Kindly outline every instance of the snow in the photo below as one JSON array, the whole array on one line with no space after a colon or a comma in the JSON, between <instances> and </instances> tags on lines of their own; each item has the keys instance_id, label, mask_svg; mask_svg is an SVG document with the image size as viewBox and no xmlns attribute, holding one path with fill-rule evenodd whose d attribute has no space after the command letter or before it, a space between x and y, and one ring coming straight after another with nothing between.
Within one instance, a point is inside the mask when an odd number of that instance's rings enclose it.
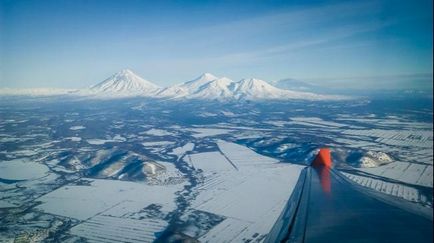
<instances>
[{"instance_id":1,"label":"snow","mask_svg":"<svg viewBox=\"0 0 434 243\"><path fill-rule=\"evenodd\" d=\"M182 173L177 169L173 163L172 163L160 161L154 163L156 166L157 164L156 169L158 165L158 171L157 169L156 172L152 177L148 178L148 184L162 185L171 184L177 184L182 183L186 181L186 179Z\"/></svg>"},{"instance_id":2,"label":"snow","mask_svg":"<svg viewBox=\"0 0 434 243\"><path fill-rule=\"evenodd\" d=\"M168 136L173 135L173 134L165 130L160 129L156 129L152 128L152 129L146 131L139 134L145 134L155 136Z\"/></svg>"},{"instance_id":3,"label":"snow","mask_svg":"<svg viewBox=\"0 0 434 243\"><path fill-rule=\"evenodd\" d=\"M250 79L243 79L234 85L233 89L236 97L241 98L251 99L255 98L258 99L262 99L266 98L270 99L279 98L277 97L285 92L285 91L279 89L273 86L262 80L252 78Z\"/></svg>"},{"instance_id":4,"label":"snow","mask_svg":"<svg viewBox=\"0 0 434 243\"><path fill-rule=\"evenodd\" d=\"M383 152L379 151L368 151L366 155L376 159L376 160L381 162L384 163L389 163L393 161L391 157L387 154Z\"/></svg>"},{"instance_id":5,"label":"snow","mask_svg":"<svg viewBox=\"0 0 434 243\"><path fill-rule=\"evenodd\" d=\"M273 158L263 156L255 152L244 146L233 143L227 142L220 139L217 143L220 150L223 154L225 154L228 159L235 164L238 168L243 167L253 167L257 165L262 165L267 164L278 163L279 161Z\"/></svg>"},{"instance_id":6,"label":"snow","mask_svg":"<svg viewBox=\"0 0 434 243\"><path fill-rule=\"evenodd\" d=\"M165 146L174 144L174 142L170 141L157 141L153 142L145 142L141 143L144 147Z\"/></svg>"},{"instance_id":7,"label":"snow","mask_svg":"<svg viewBox=\"0 0 434 243\"><path fill-rule=\"evenodd\" d=\"M376 160L370 157L367 157L365 156L360 159L359 164L361 168L370 168L377 167L378 165Z\"/></svg>"},{"instance_id":8,"label":"snow","mask_svg":"<svg viewBox=\"0 0 434 243\"><path fill-rule=\"evenodd\" d=\"M275 150L278 152L285 152L286 150L298 147L300 145L289 143L286 143L279 145L277 149Z\"/></svg>"},{"instance_id":9,"label":"snow","mask_svg":"<svg viewBox=\"0 0 434 243\"><path fill-rule=\"evenodd\" d=\"M200 87L208 83L213 80L217 79L217 77L209 73L205 73L193 80L186 82L182 84L172 86L164 89L158 93L159 98L160 97L164 97L179 98L185 97L194 93L198 91Z\"/></svg>"},{"instance_id":10,"label":"snow","mask_svg":"<svg viewBox=\"0 0 434 243\"><path fill-rule=\"evenodd\" d=\"M0 96L47 96L68 95L73 94L77 92L79 91L76 89L68 89L48 88L30 88L22 89L4 88L0 88Z\"/></svg>"},{"instance_id":11,"label":"snow","mask_svg":"<svg viewBox=\"0 0 434 243\"><path fill-rule=\"evenodd\" d=\"M168 222L161 218L143 213L144 209L151 205L161 206L160 211L164 216L176 208L175 200L177 191L182 190L183 184L150 185L125 181L103 180L83 179L91 182L90 185L68 185L60 188L38 199L43 202L38 208L46 212L78 219L84 221L70 229L70 234L86 238L90 242L153 242L156 238L156 233L161 232L168 226ZM171 173L175 172L176 168L169 165L163 162Z\"/></svg>"},{"instance_id":12,"label":"snow","mask_svg":"<svg viewBox=\"0 0 434 243\"><path fill-rule=\"evenodd\" d=\"M70 230L71 234L86 238L88 242L133 242L153 242L156 238L155 233L163 231L167 227L168 223L160 219L144 219L140 220L116 217L112 217L103 215L98 215L74 227Z\"/></svg>"},{"instance_id":13,"label":"snow","mask_svg":"<svg viewBox=\"0 0 434 243\"><path fill-rule=\"evenodd\" d=\"M372 151L368 151L361 159L360 157L360 167L363 168L370 168L377 167L381 165L386 164L393 162L393 159L387 154L383 152Z\"/></svg>"},{"instance_id":14,"label":"snow","mask_svg":"<svg viewBox=\"0 0 434 243\"><path fill-rule=\"evenodd\" d=\"M114 136L113 139L114 140L120 142L124 142L128 140L124 137L118 134Z\"/></svg>"},{"instance_id":15,"label":"snow","mask_svg":"<svg viewBox=\"0 0 434 243\"><path fill-rule=\"evenodd\" d=\"M236 114L230 111L221 111L221 113L225 116L229 117L233 117L237 115Z\"/></svg>"},{"instance_id":16,"label":"snow","mask_svg":"<svg viewBox=\"0 0 434 243\"><path fill-rule=\"evenodd\" d=\"M261 155L241 145L220 140L217 143L220 151L207 152L187 155L184 159L197 170L201 169L205 179L195 190L198 194L190 206L194 209L223 216L227 218L199 238L200 242L240 242L264 237L271 229L277 220L290 197L298 180L304 166L285 163L281 163L277 160Z\"/></svg>"},{"instance_id":17,"label":"snow","mask_svg":"<svg viewBox=\"0 0 434 243\"><path fill-rule=\"evenodd\" d=\"M85 179L91 182L90 186L86 185L66 185L37 199L43 203L36 208L46 212L63 216L70 217L81 220L85 220L103 212L125 201L131 201L139 203L144 207L151 204L158 204L163 206L162 210L167 211L171 211L176 208L175 199L175 192L182 189L183 184L166 185L162 186L156 185L150 185L132 182L112 180L92 179Z\"/></svg>"},{"instance_id":18,"label":"snow","mask_svg":"<svg viewBox=\"0 0 434 243\"><path fill-rule=\"evenodd\" d=\"M168 154L172 154L175 155L179 158L181 158L185 153L193 150L195 146L195 144L193 143L187 143L181 147L178 147L172 150L173 151Z\"/></svg>"},{"instance_id":19,"label":"snow","mask_svg":"<svg viewBox=\"0 0 434 243\"><path fill-rule=\"evenodd\" d=\"M283 127L288 124L290 124L290 122L284 121L265 121L264 123L272 125L278 127Z\"/></svg>"},{"instance_id":20,"label":"snow","mask_svg":"<svg viewBox=\"0 0 434 243\"><path fill-rule=\"evenodd\" d=\"M323 95L316 94L307 92L302 92L286 90L280 89L273 86L265 81L259 79L251 78L249 79L243 79L236 83L232 84L231 88L236 99L259 100L271 100L275 99L279 100L286 99L316 100L337 100L348 99L348 97L339 96Z\"/></svg>"},{"instance_id":21,"label":"snow","mask_svg":"<svg viewBox=\"0 0 434 243\"><path fill-rule=\"evenodd\" d=\"M95 94L111 95L130 96L134 96L138 95L145 96L150 96L154 95L158 91L160 87L156 85L151 82L144 79L137 75L129 69L124 69L98 84L93 86L89 90L89 92Z\"/></svg>"},{"instance_id":22,"label":"snow","mask_svg":"<svg viewBox=\"0 0 434 243\"><path fill-rule=\"evenodd\" d=\"M192 136L196 138L200 138L214 136L231 133L233 130L226 129L222 129L204 128L193 128L191 129L187 129L196 133L192 135Z\"/></svg>"},{"instance_id":23,"label":"snow","mask_svg":"<svg viewBox=\"0 0 434 243\"><path fill-rule=\"evenodd\" d=\"M0 89L0 95L16 94L29 95L61 95L66 94L80 96L102 98L117 98L138 96L167 99L181 99L214 100L224 101L241 100L289 100L293 99L308 100L341 100L348 99L348 97L328 95L322 95L313 93L287 90L278 88L260 79L245 79L235 82L228 78L224 77L219 78L209 73L205 73L193 80L184 83L162 88L153 83L142 78L129 69L124 69L101 82L87 89L75 90L68 90L46 89L40 90L36 89L22 90Z\"/></svg>"},{"instance_id":24,"label":"snow","mask_svg":"<svg viewBox=\"0 0 434 243\"><path fill-rule=\"evenodd\" d=\"M102 145L106 143L124 142L126 141L126 138L123 137L119 135L115 135L112 139L86 139L87 143L94 145Z\"/></svg>"},{"instance_id":25,"label":"snow","mask_svg":"<svg viewBox=\"0 0 434 243\"><path fill-rule=\"evenodd\" d=\"M86 139L87 143L94 145L102 145L109 142L113 142L113 140L101 139L87 139L87 141Z\"/></svg>"},{"instance_id":26,"label":"snow","mask_svg":"<svg viewBox=\"0 0 434 243\"><path fill-rule=\"evenodd\" d=\"M109 177L114 176L121 172L125 167L126 165L126 161L122 159L121 159L116 162L111 164L110 165L99 172L98 175L101 176Z\"/></svg>"},{"instance_id":27,"label":"snow","mask_svg":"<svg viewBox=\"0 0 434 243\"><path fill-rule=\"evenodd\" d=\"M259 100L282 99L322 100L336 100L347 99L348 97L325 95L320 95L312 93L285 90L277 88L262 80L256 79L243 79L237 82L225 77L219 78L211 74L203 74L203 75L194 80L185 83L180 85L175 85L164 89L158 93L157 97L168 97L177 99L182 98L188 99L211 100L218 100L222 101L233 100Z\"/></svg>"},{"instance_id":28,"label":"snow","mask_svg":"<svg viewBox=\"0 0 434 243\"><path fill-rule=\"evenodd\" d=\"M196 169L200 169L206 172L221 172L227 170L233 170L236 168L219 152L203 152L205 153L192 154L187 156L185 160L190 163L192 167Z\"/></svg>"},{"instance_id":29,"label":"snow","mask_svg":"<svg viewBox=\"0 0 434 243\"><path fill-rule=\"evenodd\" d=\"M432 176L433 172L433 166L431 165L410 163L408 162L394 162L386 165L380 166L376 168L362 168L358 169L358 170L371 174L403 182L411 184L429 187L433 187L433 180Z\"/></svg>"},{"instance_id":30,"label":"snow","mask_svg":"<svg viewBox=\"0 0 434 243\"><path fill-rule=\"evenodd\" d=\"M406 147L409 146L423 148L433 148L433 136L432 129L428 130L428 129L424 130L404 129L399 129L351 129L342 131L343 134L361 136L366 136L378 138L375 141L378 143L383 143L389 145L398 146L402 146Z\"/></svg>"},{"instance_id":31,"label":"snow","mask_svg":"<svg viewBox=\"0 0 434 243\"><path fill-rule=\"evenodd\" d=\"M68 129L73 130L81 130L86 128L83 126L73 126Z\"/></svg>"},{"instance_id":32,"label":"snow","mask_svg":"<svg viewBox=\"0 0 434 243\"><path fill-rule=\"evenodd\" d=\"M424 204L432 207L431 202L432 198L427 198L425 194L420 193L417 189L407 185L399 183L395 183L386 181L379 179L372 178L368 176L357 175L350 173L343 172L342 174L351 180L358 184L362 186L367 187L380 192L404 199L410 201ZM432 182L432 169L431 171L431 184Z\"/></svg>"},{"instance_id":33,"label":"snow","mask_svg":"<svg viewBox=\"0 0 434 243\"><path fill-rule=\"evenodd\" d=\"M10 180L27 180L40 178L47 175L49 171L47 166L42 164L31 161L28 159L17 159L13 160L0 162L0 178Z\"/></svg>"},{"instance_id":34,"label":"snow","mask_svg":"<svg viewBox=\"0 0 434 243\"><path fill-rule=\"evenodd\" d=\"M195 91L196 91L202 86L212 81L217 79L217 77L212 74L208 73L203 73L201 76L193 80L187 82L182 85L182 86L187 88L189 90L194 92Z\"/></svg>"},{"instance_id":35,"label":"snow","mask_svg":"<svg viewBox=\"0 0 434 243\"><path fill-rule=\"evenodd\" d=\"M325 127L340 128L348 125L345 124L342 124L330 121L324 121L323 119L316 117L291 117L292 122L290 123L295 124L296 124L308 126Z\"/></svg>"},{"instance_id":36,"label":"snow","mask_svg":"<svg viewBox=\"0 0 434 243\"><path fill-rule=\"evenodd\" d=\"M17 207L17 205L10 203L2 199L1 201L0 199L0 209L5 208Z\"/></svg>"},{"instance_id":37,"label":"snow","mask_svg":"<svg viewBox=\"0 0 434 243\"><path fill-rule=\"evenodd\" d=\"M143 165L143 171L145 174L149 173L154 175L156 174L158 169L159 169L159 166L157 164L149 162L145 162Z\"/></svg>"},{"instance_id":38,"label":"snow","mask_svg":"<svg viewBox=\"0 0 434 243\"><path fill-rule=\"evenodd\" d=\"M219 78L221 79L216 79L200 87L200 89L188 96L188 98L193 99L205 99L214 100L212 99L221 100L225 100L229 99L233 97L232 91L230 90L230 86L233 82L233 81L227 78Z\"/></svg>"},{"instance_id":39,"label":"snow","mask_svg":"<svg viewBox=\"0 0 434 243\"><path fill-rule=\"evenodd\" d=\"M208 112L202 112L198 114L198 116L203 117L217 117L218 115L219 114Z\"/></svg>"}]
</instances>

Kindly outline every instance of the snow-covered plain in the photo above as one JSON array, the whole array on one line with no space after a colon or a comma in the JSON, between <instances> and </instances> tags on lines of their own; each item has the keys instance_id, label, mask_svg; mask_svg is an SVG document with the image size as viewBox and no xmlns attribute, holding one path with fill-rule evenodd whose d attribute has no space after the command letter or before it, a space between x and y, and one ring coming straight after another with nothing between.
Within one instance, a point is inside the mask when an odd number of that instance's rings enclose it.
<instances>
[{"instance_id":1,"label":"snow-covered plain","mask_svg":"<svg viewBox=\"0 0 434 243\"><path fill-rule=\"evenodd\" d=\"M6 170L0 170L6 177L0 176L1 239L10 241L33 238L42 241L82 242L86 239L90 241L116 242L141 239L148 242L160 237L177 236L184 240L199 240L205 242L239 242L245 240L262 241L278 218L283 207L292 202L293 188L305 165L309 164L318 147L329 146L332 150L335 169L343 171L349 179L362 186L432 209L432 147L430 143L432 128L432 110L415 107L415 113L395 109L396 104L366 107L368 103L290 101L268 102L197 102L192 100L170 99L158 100L137 98L110 100L92 100L61 97L63 104L59 106L54 98L20 98L7 97L0 102L0 165L15 166L32 175L16 182ZM82 126L86 129L70 130L72 126ZM122 234L117 232L124 227L129 228ZM34 167L44 168L40 173Z\"/></svg>"},{"instance_id":2,"label":"snow-covered plain","mask_svg":"<svg viewBox=\"0 0 434 243\"><path fill-rule=\"evenodd\" d=\"M205 177L204 182L194 190L198 194L192 204L194 209L224 216L225 220L202 235L193 235L203 242L238 242L244 240L259 240L264 238L274 225L290 197L297 182L303 166L280 163L276 160L258 154L243 146L219 140L217 144L220 151L201 153L188 156L188 162L192 164L194 168L202 170Z\"/></svg>"},{"instance_id":3,"label":"snow-covered plain","mask_svg":"<svg viewBox=\"0 0 434 243\"><path fill-rule=\"evenodd\" d=\"M216 141L219 150L211 152L204 152L189 154L184 154L194 149L194 143L189 143L173 150L173 154L184 157L185 161L205 179L191 192L196 195L187 211L197 210L218 215L224 218L223 222L200 234L191 236L206 241L218 236L220 241L237 241L244 238L256 239L263 239L274 224L287 202L297 181L303 166L281 163L277 160L258 154L243 146L221 140ZM185 182L170 184L165 183L154 185L132 182L83 178L79 182L66 185L38 198L41 203L37 209L48 213L76 219L83 222L70 229L70 234L86 238L89 242L108 241L141 241L149 242L155 239L156 233L163 232L168 225L168 221L162 218L161 214L165 215L176 209L176 195L184 190ZM148 180L162 180L166 178L183 177L171 163L158 162L167 168L167 172L155 177ZM159 217L143 216L142 211L152 205L158 205ZM124 228L123 234L114 233ZM235 228L233 219L237 219ZM232 226L227 229L225 225Z\"/></svg>"},{"instance_id":4,"label":"snow-covered plain","mask_svg":"<svg viewBox=\"0 0 434 243\"><path fill-rule=\"evenodd\" d=\"M140 133L143 134L155 136L168 136L173 135L172 133L162 129L153 129L155 128L151 129L147 131Z\"/></svg>"},{"instance_id":5,"label":"snow-covered plain","mask_svg":"<svg viewBox=\"0 0 434 243\"><path fill-rule=\"evenodd\" d=\"M175 208L174 197L174 193L182 188L183 184L164 186L153 185L153 186L140 183L111 180L89 179L82 179L90 181L90 185L67 185L56 190L38 199L42 204L38 208L44 211L51 213L83 220L90 218L107 210L125 201L130 201L142 203L143 208L151 204L158 204L162 206L162 210L168 212Z\"/></svg>"},{"instance_id":6,"label":"snow-covered plain","mask_svg":"<svg viewBox=\"0 0 434 243\"><path fill-rule=\"evenodd\" d=\"M200 138L214 136L226 134L227 134L233 131L232 130L226 129L207 128L193 128L189 130L195 133L192 136L196 138Z\"/></svg>"},{"instance_id":7,"label":"snow-covered plain","mask_svg":"<svg viewBox=\"0 0 434 243\"><path fill-rule=\"evenodd\" d=\"M115 217L103 215L97 215L72 228L70 232L71 234L85 238L87 242L153 242L156 238L156 233L163 231L167 227L168 223L166 221L159 219L143 219L139 220L127 218Z\"/></svg>"},{"instance_id":8,"label":"snow-covered plain","mask_svg":"<svg viewBox=\"0 0 434 243\"><path fill-rule=\"evenodd\" d=\"M98 138L92 139L87 139L86 142L92 145L101 145L107 143L125 142L126 140L125 138L119 135L117 135L110 139L96 139Z\"/></svg>"},{"instance_id":9,"label":"snow-covered plain","mask_svg":"<svg viewBox=\"0 0 434 243\"><path fill-rule=\"evenodd\" d=\"M68 129L73 130L80 130L85 129L85 127L83 126L78 125L80 126L73 126Z\"/></svg>"},{"instance_id":10,"label":"snow-covered plain","mask_svg":"<svg viewBox=\"0 0 434 243\"><path fill-rule=\"evenodd\" d=\"M386 181L383 179L379 179L373 178L369 176L363 175L357 175L352 173L348 173L344 172L342 174L351 180L360 185L374 190L382 193L390 195L423 205L428 207L432 207L432 194L421 193L420 191L413 187L405 184L393 182ZM431 184L432 182L432 173L431 175Z\"/></svg>"},{"instance_id":11,"label":"snow-covered plain","mask_svg":"<svg viewBox=\"0 0 434 243\"><path fill-rule=\"evenodd\" d=\"M397 130L385 129L371 129L355 130L351 130L344 130L343 133L345 134L359 136L366 136L377 137L376 142L390 145L403 146L416 146L422 148L433 148L433 136L432 131L426 130L405 130L401 129Z\"/></svg>"},{"instance_id":12,"label":"snow-covered plain","mask_svg":"<svg viewBox=\"0 0 434 243\"><path fill-rule=\"evenodd\" d=\"M405 162L395 162L382 166L374 168L362 168L358 170L371 174L411 184L424 186L429 187L433 186L433 165L417 164Z\"/></svg>"},{"instance_id":13,"label":"snow-covered plain","mask_svg":"<svg viewBox=\"0 0 434 243\"><path fill-rule=\"evenodd\" d=\"M16 160L4 161L0 162L0 178L8 180L23 180L36 179L48 175L48 169L45 165L31 161L27 159L14 159Z\"/></svg>"},{"instance_id":14,"label":"snow-covered plain","mask_svg":"<svg viewBox=\"0 0 434 243\"><path fill-rule=\"evenodd\" d=\"M174 142L168 141L157 141L155 142L146 142L140 143L144 146L147 147L152 147L157 146L157 147L161 146L165 146L174 144Z\"/></svg>"},{"instance_id":15,"label":"snow-covered plain","mask_svg":"<svg viewBox=\"0 0 434 243\"><path fill-rule=\"evenodd\" d=\"M31 88L22 89L4 88L0 88L0 95L7 96L53 96L68 95L72 95L77 93L79 89L71 89L49 88Z\"/></svg>"}]
</instances>

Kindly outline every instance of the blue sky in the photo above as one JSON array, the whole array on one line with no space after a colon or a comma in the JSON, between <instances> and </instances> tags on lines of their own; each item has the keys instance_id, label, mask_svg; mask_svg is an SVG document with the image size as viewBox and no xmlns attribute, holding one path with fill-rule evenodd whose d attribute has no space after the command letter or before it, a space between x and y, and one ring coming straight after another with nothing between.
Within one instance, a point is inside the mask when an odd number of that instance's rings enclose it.
<instances>
[{"instance_id":1,"label":"blue sky","mask_svg":"<svg viewBox=\"0 0 434 243\"><path fill-rule=\"evenodd\" d=\"M413 81L416 87L432 88L432 32L433 28L432 1L237 1L177 1L43 0L0 0L0 87L51 87L74 88L89 86L124 68L130 68L146 79L163 86L190 80L204 72L210 72L218 76L226 76L236 80L246 77L255 77L270 81L288 78L294 78L329 85L362 88L411 88ZM419 77L417 82L412 77ZM401 81L394 82L395 77Z\"/></svg>"}]
</instances>

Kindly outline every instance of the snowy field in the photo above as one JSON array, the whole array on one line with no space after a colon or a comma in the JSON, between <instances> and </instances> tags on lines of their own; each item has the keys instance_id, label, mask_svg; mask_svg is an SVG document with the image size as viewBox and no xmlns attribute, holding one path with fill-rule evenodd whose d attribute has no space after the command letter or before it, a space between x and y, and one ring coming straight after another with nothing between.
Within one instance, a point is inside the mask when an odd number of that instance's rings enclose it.
<instances>
[{"instance_id":1,"label":"snowy field","mask_svg":"<svg viewBox=\"0 0 434 243\"><path fill-rule=\"evenodd\" d=\"M310 163L318 148L326 146L332 149L335 169L341 170L348 179L362 186L432 210L433 166L432 107L413 107L414 112L397 109L395 105L371 102L339 103L298 102L261 104L249 103L210 104L164 102L156 104L140 99L109 101L56 101L32 99L0 102L0 242L35 239L62 242L151 242L158 239L165 243L171 236L186 240L196 239L202 242L258 242L266 238L290 200L304 167Z\"/></svg>"},{"instance_id":2,"label":"snowy field","mask_svg":"<svg viewBox=\"0 0 434 243\"><path fill-rule=\"evenodd\" d=\"M392 179L406 183L423 186L429 187L433 187L433 166L431 165L420 164L401 162L396 162L387 165L375 168L371 168L359 169L361 171L374 175L387 178Z\"/></svg>"},{"instance_id":3,"label":"snowy field","mask_svg":"<svg viewBox=\"0 0 434 243\"><path fill-rule=\"evenodd\" d=\"M169 212L175 209L175 192L180 190L183 186L182 184L174 185L163 185L165 186L152 185L152 186L140 183L110 180L82 179L87 181L91 185L66 185L37 199L42 203L38 208L45 212L73 218L81 220L85 220L104 212L109 211L117 205L128 201L135 202L139 202L143 208L152 204L157 204L161 206L162 211Z\"/></svg>"},{"instance_id":4,"label":"snowy field","mask_svg":"<svg viewBox=\"0 0 434 243\"><path fill-rule=\"evenodd\" d=\"M138 220L126 218L122 218L100 215L98 215L76 226L71 229L71 234L74 235L85 238L89 242L114 242L112 243L121 242L153 242L156 238L155 232L162 232L167 226L167 222L157 219L144 219Z\"/></svg>"},{"instance_id":5,"label":"snowy field","mask_svg":"<svg viewBox=\"0 0 434 243\"><path fill-rule=\"evenodd\" d=\"M290 197L301 172L304 166L279 163L279 161L260 155L242 146L221 140L217 142L220 152L199 153L188 157L195 168L203 171L205 176L203 184L197 188L198 194L191 206L195 209L225 216L225 220L205 234L194 236L204 242L238 242L244 240L256 240L263 239L271 229L278 218Z\"/></svg>"},{"instance_id":6,"label":"snowy field","mask_svg":"<svg viewBox=\"0 0 434 243\"><path fill-rule=\"evenodd\" d=\"M352 174L343 172L343 175L356 183L360 185L374 190L382 193L390 195L423 205L432 208L432 194L427 193L423 193L415 188L401 183L385 181L384 179L378 179L367 176L359 175Z\"/></svg>"},{"instance_id":7,"label":"snowy field","mask_svg":"<svg viewBox=\"0 0 434 243\"><path fill-rule=\"evenodd\" d=\"M0 162L0 178L8 180L23 180L36 179L48 175L48 169L45 165L38 163L33 162L27 159L17 159L13 160Z\"/></svg>"}]
</instances>

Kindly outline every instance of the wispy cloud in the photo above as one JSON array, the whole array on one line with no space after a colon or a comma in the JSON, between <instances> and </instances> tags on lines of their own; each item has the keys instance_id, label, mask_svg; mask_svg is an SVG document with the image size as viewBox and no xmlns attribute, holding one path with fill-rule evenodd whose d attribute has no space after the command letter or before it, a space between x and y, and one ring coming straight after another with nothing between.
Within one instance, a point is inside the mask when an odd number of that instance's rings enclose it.
<instances>
[{"instance_id":1,"label":"wispy cloud","mask_svg":"<svg viewBox=\"0 0 434 243\"><path fill-rule=\"evenodd\" d=\"M157 49L167 48L167 44L158 44L163 39L173 39L173 45L183 46L185 50L184 54L180 53L168 56L171 60L176 59L189 62L196 60L200 63L207 62L216 64L221 63L227 65L239 65L243 63L251 63L266 58L271 58L289 54L293 52L314 47L319 48L327 48L326 44L349 38L366 33L373 32L388 26L391 22L371 18L366 22L366 16L375 16L380 11L377 3L373 1L346 3L305 8L292 9L276 13L253 17L227 23L186 30L181 30L176 33L162 33L151 38ZM149 41L139 40L145 43Z\"/></svg>"}]
</instances>

